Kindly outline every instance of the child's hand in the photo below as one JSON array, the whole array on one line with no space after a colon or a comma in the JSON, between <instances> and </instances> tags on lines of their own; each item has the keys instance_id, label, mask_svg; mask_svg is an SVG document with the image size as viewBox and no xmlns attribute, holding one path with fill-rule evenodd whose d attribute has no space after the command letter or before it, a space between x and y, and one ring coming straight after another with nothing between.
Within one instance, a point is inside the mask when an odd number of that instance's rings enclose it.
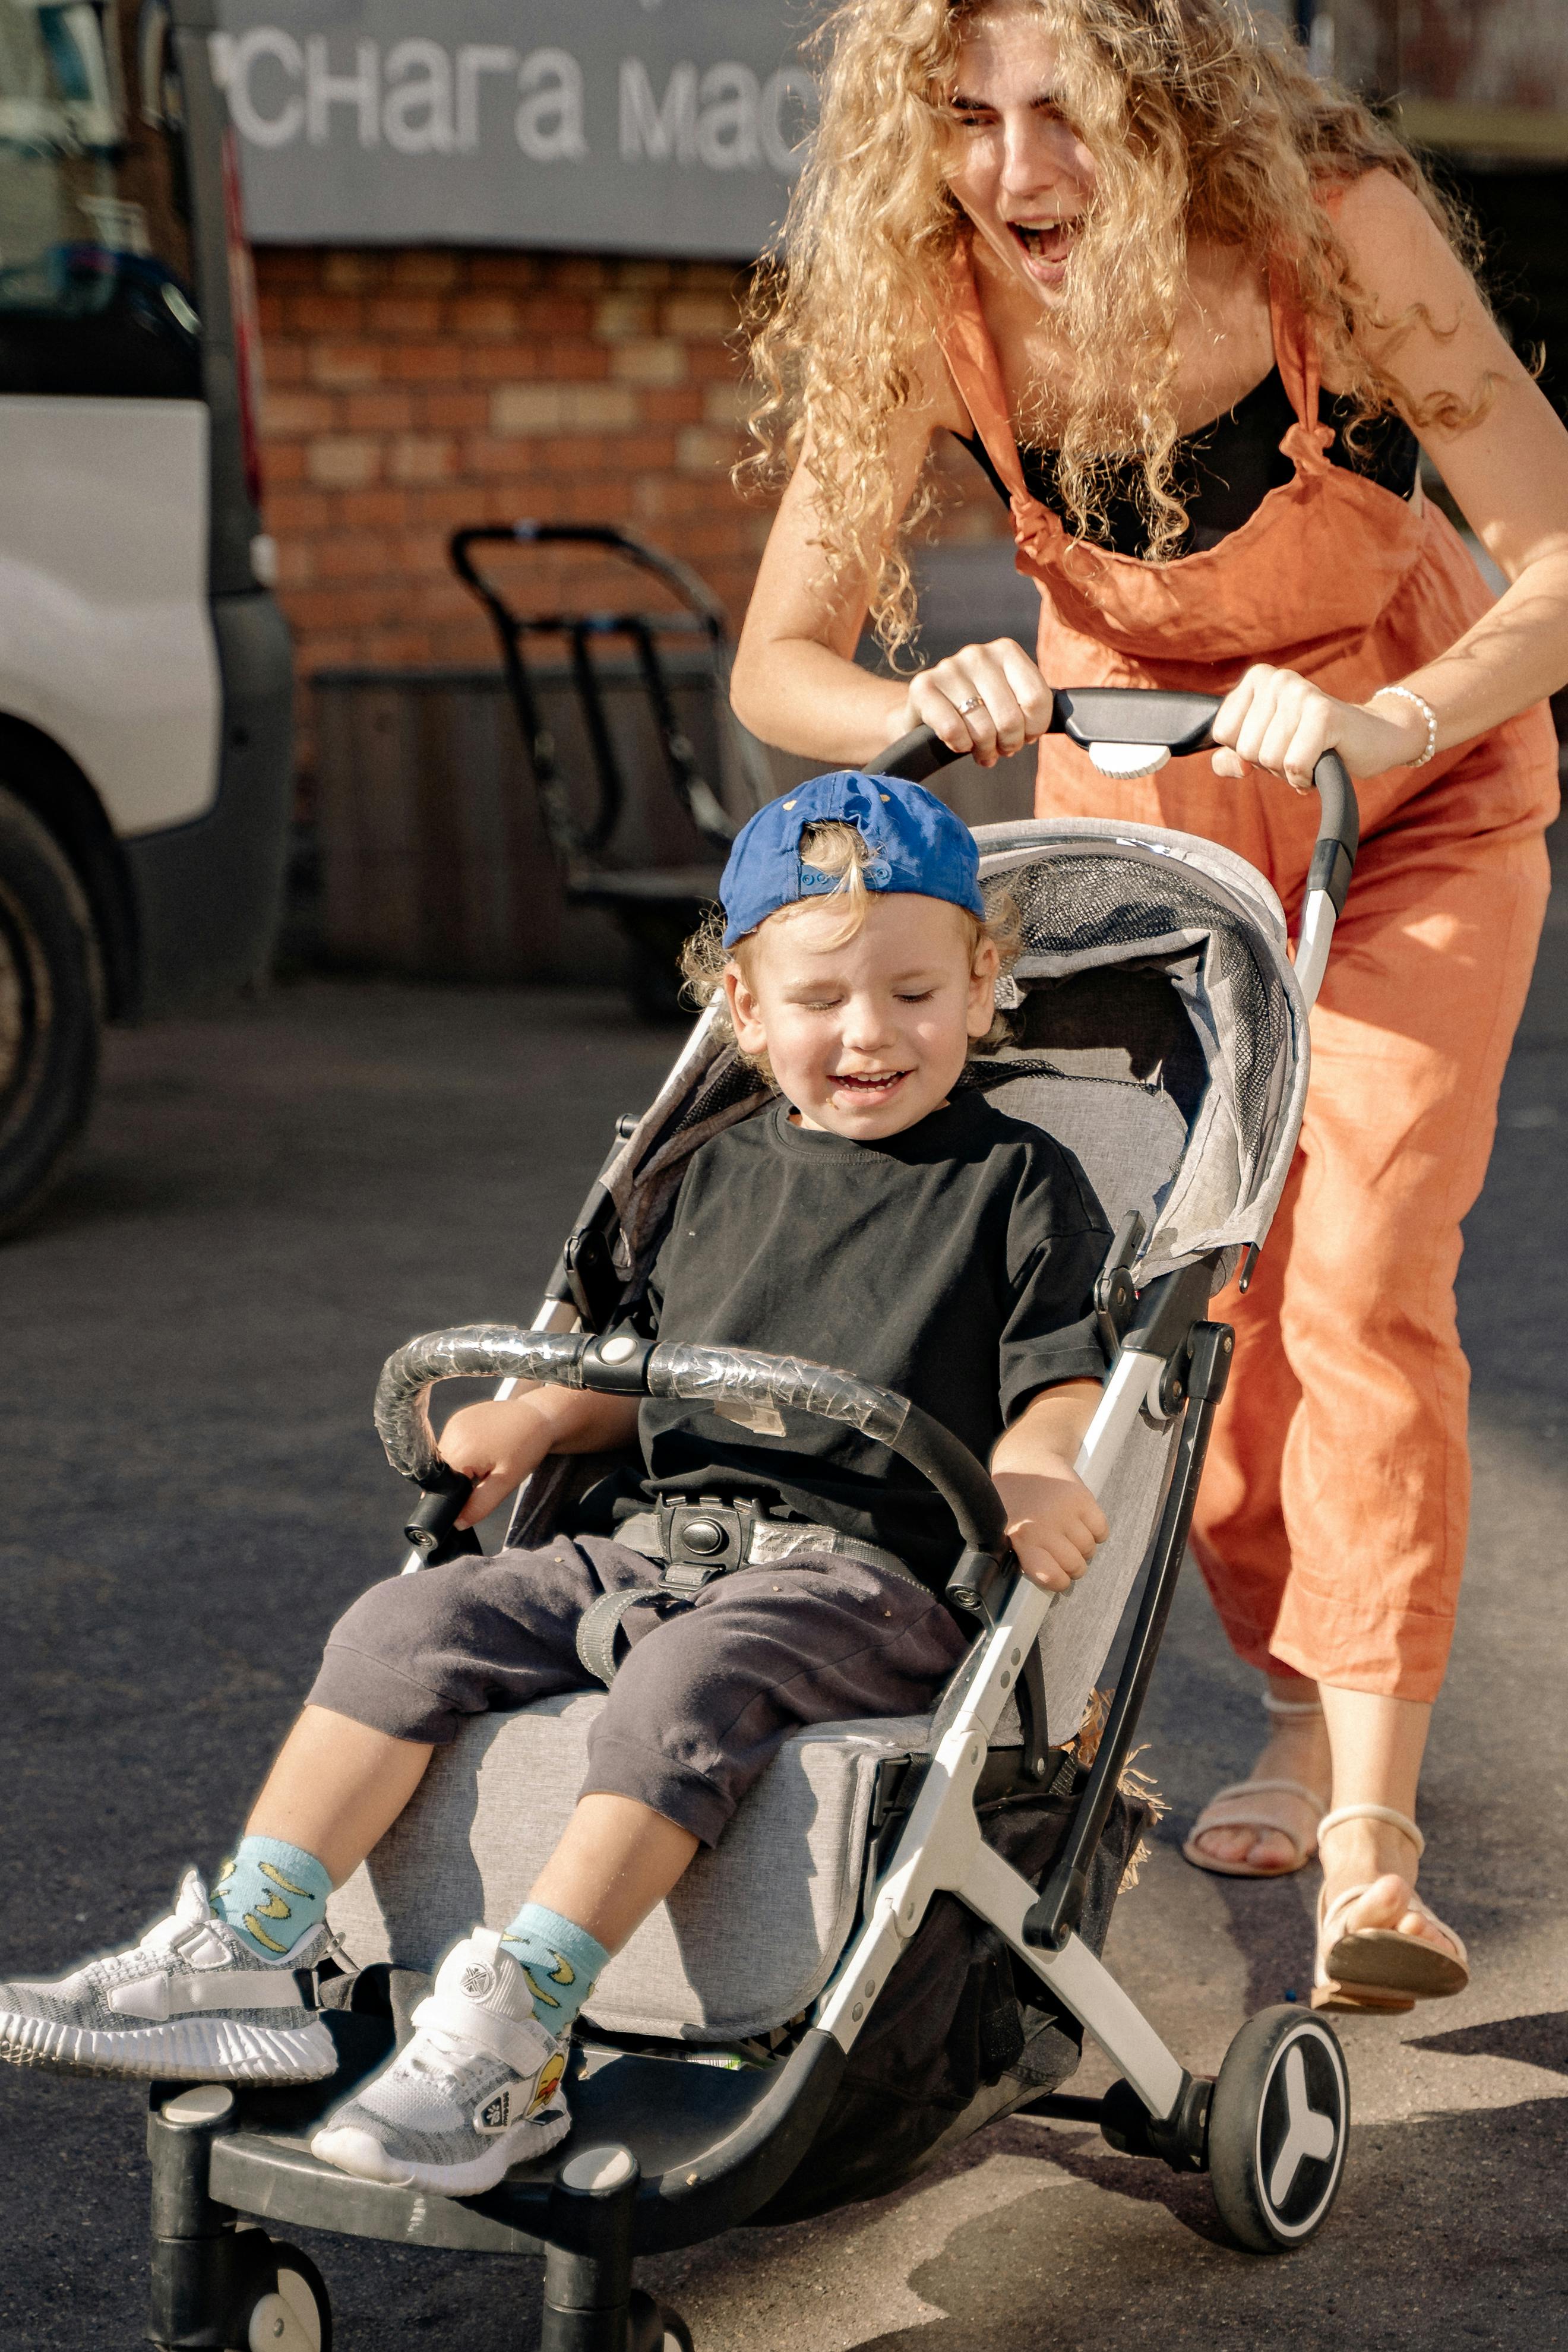
<instances>
[{"instance_id":1,"label":"child's hand","mask_svg":"<svg viewBox=\"0 0 1568 2352\"><path fill-rule=\"evenodd\" d=\"M474 1490L455 1523L459 1529L475 1526L495 1509L536 1467L551 1449L554 1434L547 1418L534 1406L532 1391L506 1400L479 1402L460 1410L445 1424L438 1442L442 1460L474 1481Z\"/></svg>"},{"instance_id":2,"label":"child's hand","mask_svg":"<svg viewBox=\"0 0 1568 2352\"><path fill-rule=\"evenodd\" d=\"M1025 1577L1047 1591L1063 1591L1083 1574L1097 1546L1108 1534L1108 1522L1095 1496L1071 1466L1101 1398L1099 1381L1074 1379L1038 1394L1000 1439L992 1457L992 1477L1007 1514L1007 1533Z\"/></svg>"},{"instance_id":3,"label":"child's hand","mask_svg":"<svg viewBox=\"0 0 1568 2352\"><path fill-rule=\"evenodd\" d=\"M994 1471L994 1483L1007 1511L1007 1534L1024 1577L1047 1591L1064 1591L1084 1573L1098 1545L1108 1534L1108 1521L1094 1496L1066 1461L1056 1465L1039 1464L1028 1470Z\"/></svg>"},{"instance_id":4,"label":"child's hand","mask_svg":"<svg viewBox=\"0 0 1568 2352\"><path fill-rule=\"evenodd\" d=\"M634 1397L574 1391L548 1384L531 1384L507 1400L480 1402L458 1411L445 1426L437 1444L441 1459L476 1482L473 1492L455 1523L459 1529L476 1525L491 1512L552 1452L574 1453L609 1451L632 1444L637 1433L637 1400Z\"/></svg>"}]
</instances>

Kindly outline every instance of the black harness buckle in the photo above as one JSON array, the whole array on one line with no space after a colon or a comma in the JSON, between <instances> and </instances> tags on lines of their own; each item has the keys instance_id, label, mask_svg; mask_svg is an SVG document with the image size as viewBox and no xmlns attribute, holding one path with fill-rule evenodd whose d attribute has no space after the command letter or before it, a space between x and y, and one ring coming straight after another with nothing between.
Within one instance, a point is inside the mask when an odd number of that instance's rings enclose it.
<instances>
[{"instance_id":1,"label":"black harness buckle","mask_svg":"<svg viewBox=\"0 0 1568 2352\"><path fill-rule=\"evenodd\" d=\"M697 1501L660 1501L657 1512L660 1542L665 1562L663 1584L679 1592L695 1592L717 1577L747 1564L757 1513L751 1504L727 1505L716 1497L701 1497Z\"/></svg>"}]
</instances>

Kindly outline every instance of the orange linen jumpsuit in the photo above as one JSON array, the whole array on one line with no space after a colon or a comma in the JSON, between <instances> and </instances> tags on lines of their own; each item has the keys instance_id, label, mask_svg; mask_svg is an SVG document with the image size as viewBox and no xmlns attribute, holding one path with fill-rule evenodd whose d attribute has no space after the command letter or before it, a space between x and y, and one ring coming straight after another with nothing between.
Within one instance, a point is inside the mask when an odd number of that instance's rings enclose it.
<instances>
[{"instance_id":1,"label":"orange linen jumpsuit","mask_svg":"<svg viewBox=\"0 0 1568 2352\"><path fill-rule=\"evenodd\" d=\"M1237 1353L1198 1500L1193 1543L1232 1646L1249 1664L1368 1692L1430 1701L1445 1675L1469 1516L1467 1366L1458 1341L1454 1290L1462 1219L1479 1194L1490 1152L1500 1082L1531 976L1550 882L1542 831L1558 809L1556 740L1542 705L1420 769L1398 768L1359 785L1363 845L1311 1026L1312 1072L1300 1149L1250 1290L1222 1293L1214 1312L1237 1326ZM1442 513L1330 463L1331 429L1318 423L1319 364L1311 336L1276 285L1271 306L1275 352L1297 418L1280 445L1295 473L1215 547L1157 566L1078 541L1026 488L995 353L962 248L944 349L956 385L1010 499L1020 570L1040 585L1039 667L1053 686L1141 685L1225 694L1256 661L1296 669L1343 700L1361 701L1450 646L1493 601L1461 541ZM1225 843L1263 870L1295 917L1316 831L1317 802L1268 776L1224 782L1199 755L1131 784L1106 780L1063 738L1040 742L1037 811L1167 825Z\"/></svg>"}]
</instances>

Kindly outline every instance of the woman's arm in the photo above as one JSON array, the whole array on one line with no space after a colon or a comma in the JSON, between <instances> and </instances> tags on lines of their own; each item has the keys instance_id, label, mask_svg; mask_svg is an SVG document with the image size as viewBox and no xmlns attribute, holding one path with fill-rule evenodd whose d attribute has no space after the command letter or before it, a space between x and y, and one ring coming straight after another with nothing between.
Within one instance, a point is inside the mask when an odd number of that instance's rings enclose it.
<instances>
[{"instance_id":1,"label":"woman's arm","mask_svg":"<svg viewBox=\"0 0 1568 2352\"><path fill-rule=\"evenodd\" d=\"M754 735L781 748L826 761L860 763L917 725L930 724L945 743L987 765L1043 732L1051 716L1051 698L1031 657L1009 639L972 646L906 680L879 679L853 662L869 603L865 581L834 583L820 551L816 484L809 445L781 501L765 549L732 668L731 698L737 715ZM889 455L895 512L902 514L912 496L934 432L965 428L966 421L944 370L923 404L913 405L898 419Z\"/></svg>"},{"instance_id":2,"label":"woman's arm","mask_svg":"<svg viewBox=\"0 0 1568 2352\"><path fill-rule=\"evenodd\" d=\"M1445 652L1405 677L1388 679L1420 695L1436 713L1438 751L1470 740L1568 684L1568 432L1493 323L1468 274L1414 195L1386 173L1373 172L1346 192L1338 222L1354 274L1391 322L1423 305L1432 320L1390 330L1377 356L1418 404L1447 391L1468 405L1491 378L1491 404L1479 422L1465 430L1420 427L1422 440L1479 540L1511 583L1499 603ZM1418 758L1426 747L1426 721L1408 701L1391 697L1359 705L1340 702L1286 670L1250 671L1225 705L1214 733L1233 750L1214 757L1218 773L1242 776L1255 761L1303 789L1322 750L1338 749L1355 775L1368 775Z\"/></svg>"}]
</instances>

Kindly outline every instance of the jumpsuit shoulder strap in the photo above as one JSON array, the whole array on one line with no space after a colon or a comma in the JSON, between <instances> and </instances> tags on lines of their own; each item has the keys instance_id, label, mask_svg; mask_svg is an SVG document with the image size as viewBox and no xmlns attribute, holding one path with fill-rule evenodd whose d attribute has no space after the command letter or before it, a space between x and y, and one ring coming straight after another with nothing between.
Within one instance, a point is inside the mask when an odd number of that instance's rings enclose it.
<instances>
[{"instance_id":1,"label":"jumpsuit shoulder strap","mask_svg":"<svg viewBox=\"0 0 1568 2352\"><path fill-rule=\"evenodd\" d=\"M966 236L958 238L950 264L952 303L939 332L939 344L960 397L997 475L1014 499L1028 497L1013 431L998 358L982 311Z\"/></svg>"},{"instance_id":2,"label":"jumpsuit shoulder strap","mask_svg":"<svg viewBox=\"0 0 1568 2352\"><path fill-rule=\"evenodd\" d=\"M1323 427L1321 416L1321 357L1317 335L1305 311L1293 274L1282 253L1275 253L1268 268L1271 330L1277 364L1294 409L1298 424L1321 455L1333 436L1331 427ZM1315 198L1332 223L1347 189L1344 182L1331 182L1318 188Z\"/></svg>"},{"instance_id":3,"label":"jumpsuit shoulder strap","mask_svg":"<svg viewBox=\"0 0 1568 2352\"><path fill-rule=\"evenodd\" d=\"M1316 337L1306 317L1289 269L1281 259L1271 263L1268 275L1271 331L1276 361L1298 423L1310 432L1318 426L1321 392L1321 364Z\"/></svg>"}]
</instances>

